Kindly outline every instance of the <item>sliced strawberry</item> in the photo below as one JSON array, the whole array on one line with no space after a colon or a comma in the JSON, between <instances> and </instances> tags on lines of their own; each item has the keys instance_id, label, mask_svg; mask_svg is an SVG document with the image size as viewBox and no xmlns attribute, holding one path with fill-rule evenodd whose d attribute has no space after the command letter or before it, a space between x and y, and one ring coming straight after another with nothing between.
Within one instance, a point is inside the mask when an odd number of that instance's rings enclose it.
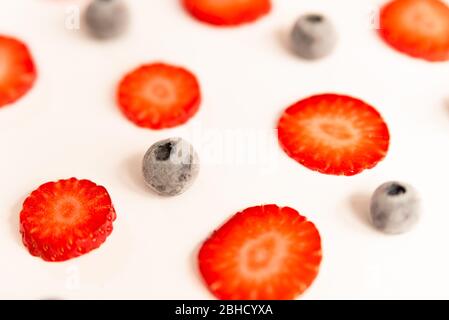
<instances>
[{"instance_id":1,"label":"sliced strawberry","mask_svg":"<svg viewBox=\"0 0 449 320\"><path fill-rule=\"evenodd\" d=\"M185 8L196 18L201 21L215 25L224 26L231 26L251 22L270 12L271 8L271 0L183 0Z\"/></svg>"},{"instance_id":2,"label":"sliced strawberry","mask_svg":"<svg viewBox=\"0 0 449 320\"><path fill-rule=\"evenodd\" d=\"M23 242L33 256L37 256L47 261L63 261L83 255L100 246L112 232L113 227L112 223L117 218L109 195L106 189L87 180L79 180L72 178L67 180L46 183L33 192L25 201L20 216L20 226Z\"/></svg>"},{"instance_id":3,"label":"sliced strawberry","mask_svg":"<svg viewBox=\"0 0 449 320\"><path fill-rule=\"evenodd\" d=\"M32 88L37 76L37 72L31 55L26 45L18 40L16 39L5 36L0 36L0 107L13 103L23 96Z\"/></svg>"},{"instance_id":4,"label":"sliced strawberry","mask_svg":"<svg viewBox=\"0 0 449 320\"><path fill-rule=\"evenodd\" d=\"M121 82L118 89L117 97L119 105L126 117L140 127L155 129L171 128L186 123L198 111L201 99L200 88L199 84L195 76L190 72L182 68L159 63L142 66L125 76Z\"/></svg>"},{"instance_id":5,"label":"sliced strawberry","mask_svg":"<svg viewBox=\"0 0 449 320\"><path fill-rule=\"evenodd\" d=\"M278 128L278 137L281 145L289 156L310 169L326 174L351 176L373 167L386 156L389 145L389 131L380 114L372 107L360 100L346 96L331 94L324 94L311 97L298 102L286 110L279 121Z\"/></svg>"},{"instance_id":6,"label":"sliced strawberry","mask_svg":"<svg viewBox=\"0 0 449 320\"><path fill-rule=\"evenodd\" d=\"M430 61L443 61L449 59L449 8L446 4L439 0L395 0L390 2L382 8L380 16L380 35L384 38L386 42L399 51L414 57L421 58Z\"/></svg>"},{"instance_id":7,"label":"sliced strawberry","mask_svg":"<svg viewBox=\"0 0 449 320\"><path fill-rule=\"evenodd\" d=\"M321 260L321 241L319 233L314 224L308 221L295 210L287 207L281 208L275 205L267 205L249 208L235 215L211 236L202 246L199 253L199 269L209 289L217 298L227 300L281 300L292 299L306 290L316 278Z\"/></svg>"}]
</instances>

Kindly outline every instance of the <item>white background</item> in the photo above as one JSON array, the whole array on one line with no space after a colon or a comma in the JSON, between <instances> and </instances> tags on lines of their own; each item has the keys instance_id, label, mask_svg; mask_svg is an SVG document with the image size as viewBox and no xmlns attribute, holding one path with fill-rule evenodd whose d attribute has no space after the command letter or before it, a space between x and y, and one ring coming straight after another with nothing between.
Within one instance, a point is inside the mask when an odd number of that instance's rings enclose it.
<instances>
[{"instance_id":1,"label":"white background","mask_svg":"<svg viewBox=\"0 0 449 320\"><path fill-rule=\"evenodd\" d=\"M130 32L118 41L94 42L81 32L65 28L66 10L70 4L85 4L80 0L0 0L0 33L19 37L29 44L39 69L38 83L20 103L0 109L0 298L49 298L212 299L196 270L196 254L199 246L211 231L236 212L249 206L270 203L291 206L316 223L322 235L324 260L318 277L302 299L358 298L449 298L449 231L448 177L449 172L449 63L427 63L397 53L384 44L369 26L370 12L383 1L338 0L275 0L272 13L255 24L235 29L218 29L197 22L185 13L177 0L129 0L133 18ZM188 192L176 198L164 199L153 195L143 184L140 172L141 158L150 145L160 139L178 135L185 136L195 128L260 130L267 133L274 128L281 111L293 102L313 94L335 92L356 96L375 106L387 121L391 134L391 147L386 159L375 168L354 177L333 177L312 172L287 157L277 145L276 138L267 140L277 161L275 170L267 172L261 169L264 157L259 157L260 164L204 164L198 180ZM21 243L18 226L21 204L28 194L42 183L72 176L89 179L106 187L112 196L118 216L112 235L100 249L70 262L51 264L31 256ZM196 73L201 83L204 97L200 112L184 128L157 132L138 128L124 118L114 103L115 88L122 75L140 64L161 61L184 66ZM379 184L394 178L414 184L421 192L424 204L423 220L412 232L399 236L386 236L374 230L367 221L368 197ZM311 11L326 13L334 22L340 35L339 47L330 58L309 64L292 55L285 46L285 35L298 14ZM203 156L203 146L195 145Z\"/></svg>"}]
</instances>

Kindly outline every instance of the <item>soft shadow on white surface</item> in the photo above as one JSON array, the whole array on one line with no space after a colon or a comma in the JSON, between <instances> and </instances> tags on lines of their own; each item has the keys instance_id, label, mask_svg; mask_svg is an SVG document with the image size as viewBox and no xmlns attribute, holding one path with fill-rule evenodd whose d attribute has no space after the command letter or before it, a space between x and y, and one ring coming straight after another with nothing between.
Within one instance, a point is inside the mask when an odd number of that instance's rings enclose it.
<instances>
[{"instance_id":1,"label":"soft shadow on white surface","mask_svg":"<svg viewBox=\"0 0 449 320\"><path fill-rule=\"evenodd\" d=\"M447 112L449 112L449 96L447 97L443 100L443 105Z\"/></svg>"},{"instance_id":2,"label":"soft shadow on white surface","mask_svg":"<svg viewBox=\"0 0 449 320\"><path fill-rule=\"evenodd\" d=\"M119 170L124 181L133 191L140 194L144 196L156 198L161 199L159 196L152 192L150 188L146 186L143 179L142 168L142 164L143 154L137 153L127 157L123 162Z\"/></svg>"},{"instance_id":3,"label":"soft shadow on white surface","mask_svg":"<svg viewBox=\"0 0 449 320\"><path fill-rule=\"evenodd\" d=\"M9 221L11 233L16 242L19 246L23 247L20 232L20 214L22 207L23 202L24 200L20 201L18 201L11 209L10 218L9 216Z\"/></svg>"},{"instance_id":4,"label":"soft shadow on white surface","mask_svg":"<svg viewBox=\"0 0 449 320\"><path fill-rule=\"evenodd\" d=\"M369 214L370 198L371 198L369 194L367 193L354 193L349 199L351 207L355 217L363 224L369 227L371 226L370 221Z\"/></svg>"},{"instance_id":5,"label":"soft shadow on white surface","mask_svg":"<svg viewBox=\"0 0 449 320\"><path fill-rule=\"evenodd\" d=\"M192 261L190 265L192 273L196 275L196 281L198 282L198 286L204 289L204 292L209 295L212 300L213 296L207 289L207 287L200 272L199 268L198 259L198 255L200 250L203 243L201 242L196 245L196 246L192 252L190 261Z\"/></svg>"},{"instance_id":6,"label":"soft shadow on white surface","mask_svg":"<svg viewBox=\"0 0 449 320\"><path fill-rule=\"evenodd\" d=\"M278 28L280 29L276 29L274 35L275 39L278 43L284 50L285 52L295 58L298 58L290 44L289 33L289 31L285 28Z\"/></svg>"},{"instance_id":7,"label":"soft shadow on white surface","mask_svg":"<svg viewBox=\"0 0 449 320\"><path fill-rule=\"evenodd\" d=\"M100 248L96 249L84 256L70 261L71 271L79 272L80 282L79 286L85 286L88 288L92 286L105 286L115 280L122 278L122 274L127 268L132 255L133 249L135 245L135 236L127 223L120 223L116 220L114 223L114 231ZM95 266L109 266L106 268L101 269L101 273ZM67 270L64 275L67 277Z\"/></svg>"}]
</instances>

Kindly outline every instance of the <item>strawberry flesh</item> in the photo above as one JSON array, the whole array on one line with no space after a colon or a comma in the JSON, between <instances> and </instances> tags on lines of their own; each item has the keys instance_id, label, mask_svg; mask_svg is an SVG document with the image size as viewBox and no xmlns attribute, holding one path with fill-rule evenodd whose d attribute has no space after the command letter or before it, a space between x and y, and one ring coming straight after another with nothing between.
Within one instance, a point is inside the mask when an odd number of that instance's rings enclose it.
<instances>
[{"instance_id":1,"label":"strawberry flesh","mask_svg":"<svg viewBox=\"0 0 449 320\"><path fill-rule=\"evenodd\" d=\"M17 39L5 36L0 36L0 107L14 103L26 94L33 86L37 76L37 71L30 52L26 45Z\"/></svg>"},{"instance_id":2,"label":"strawberry flesh","mask_svg":"<svg viewBox=\"0 0 449 320\"><path fill-rule=\"evenodd\" d=\"M195 115L199 108L201 97L199 84L195 76L190 72L182 68L160 63L145 65L138 68L125 76L119 86L117 94L118 103L124 115L138 126L151 129L161 129L174 127L186 123L189 119Z\"/></svg>"},{"instance_id":3,"label":"strawberry flesh","mask_svg":"<svg viewBox=\"0 0 449 320\"><path fill-rule=\"evenodd\" d=\"M221 26L233 26L254 21L271 11L271 0L223 0L219 1L215 0L183 0L185 8L196 18L200 21L214 25Z\"/></svg>"},{"instance_id":4,"label":"strawberry flesh","mask_svg":"<svg viewBox=\"0 0 449 320\"><path fill-rule=\"evenodd\" d=\"M24 244L33 256L37 256L47 261L63 261L83 255L99 247L111 233L113 228L112 222L117 218L109 195L106 189L87 180L79 180L72 178L67 180L46 183L33 192L25 201L20 216L20 229Z\"/></svg>"},{"instance_id":5,"label":"strawberry flesh","mask_svg":"<svg viewBox=\"0 0 449 320\"><path fill-rule=\"evenodd\" d=\"M408 55L430 61L445 61L449 59L449 7L443 2L439 0L395 0L386 4L382 9L380 15L380 27L379 32L383 39L391 46L397 50Z\"/></svg>"},{"instance_id":6,"label":"strawberry flesh","mask_svg":"<svg viewBox=\"0 0 449 320\"><path fill-rule=\"evenodd\" d=\"M360 100L346 96L331 94L324 94L311 97L298 102L285 110L278 124L278 136L281 146L288 155L303 165L310 169L326 174L351 176L359 173L366 169L372 168L385 157L389 146L389 131L380 114L372 107Z\"/></svg>"},{"instance_id":7,"label":"strawberry flesh","mask_svg":"<svg viewBox=\"0 0 449 320\"><path fill-rule=\"evenodd\" d=\"M228 300L253 300L292 299L305 291L316 278L321 260L321 241L319 233L314 224L308 221L296 211L288 207L279 207L275 205L266 205L249 208L236 214L210 237L202 246L199 253L199 269L210 291L218 298Z\"/></svg>"}]
</instances>

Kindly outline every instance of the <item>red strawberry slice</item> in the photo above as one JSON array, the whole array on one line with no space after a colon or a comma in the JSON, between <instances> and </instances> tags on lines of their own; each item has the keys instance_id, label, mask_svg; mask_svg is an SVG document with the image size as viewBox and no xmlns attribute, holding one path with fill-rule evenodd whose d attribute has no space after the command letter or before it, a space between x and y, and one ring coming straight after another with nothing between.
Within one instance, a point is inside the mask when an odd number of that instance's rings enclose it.
<instances>
[{"instance_id":1,"label":"red strawberry slice","mask_svg":"<svg viewBox=\"0 0 449 320\"><path fill-rule=\"evenodd\" d=\"M37 73L32 57L26 45L18 40L5 36L0 36L0 107L16 102L31 89L36 79Z\"/></svg>"},{"instance_id":2,"label":"red strawberry slice","mask_svg":"<svg viewBox=\"0 0 449 320\"><path fill-rule=\"evenodd\" d=\"M221 26L233 26L254 21L271 11L271 0L183 0L185 8L195 17L199 20L211 24Z\"/></svg>"},{"instance_id":3,"label":"red strawberry slice","mask_svg":"<svg viewBox=\"0 0 449 320\"><path fill-rule=\"evenodd\" d=\"M201 99L199 83L194 75L185 69L160 63L156 63L142 66L125 76L119 86L117 96L119 106L127 118L139 126L152 129L161 129L174 127L185 123L198 112Z\"/></svg>"},{"instance_id":4,"label":"red strawberry slice","mask_svg":"<svg viewBox=\"0 0 449 320\"><path fill-rule=\"evenodd\" d=\"M372 107L360 100L346 96L331 94L324 94L311 97L298 102L285 110L278 124L278 137L281 145L286 153L291 157L308 168L326 174L351 176L373 167L386 156L389 145L389 131L380 114Z\"/></svg>"},{"instance_id":5,"label":"red strawberry slice","mask_svg":"<svg viewBox=\"0 0 449 320\"><path fill-rule=\"evenodd\" d=\"M113 228L112 222L117 218L109 195L106 189L87 180L79 180L72 178L70 179L47 183L41 186L36 190L25 200L20 217L21 232L24 244L33 256L37 256L47 261L63 261L83 255L99 247L111 233Z\"/></svg>"},{"instance_id":6,"label":"red strawberry slice","mask_svg":"<svg viewBox=\"0 0 449 320\"><path fill-rule=\"evenodd\" d=\"M249 208L235 215L211 236L202 246L199 253L199 269L209 289L217 298L227 300L283 300L292 299L305 291L316 278L321 260L321 241L319 233L314 224L308 221L295 210L287 207L281 208L275 205L267 205Z\"/></svg>"},{"instance_id":7,"label":"red strawberry slice","mask_svg":"<svg viewBox=\"0 0 449 320\"><path fill-rule=\"evenodd\" d=\"M390 2L382 8L380 16L380 35L384 38L386 42L399 51L414 57L421 58L430 61L443 61L449 59L449 8L446 4L439 0L395 0Z\"/></svg>"}]
</instances>

